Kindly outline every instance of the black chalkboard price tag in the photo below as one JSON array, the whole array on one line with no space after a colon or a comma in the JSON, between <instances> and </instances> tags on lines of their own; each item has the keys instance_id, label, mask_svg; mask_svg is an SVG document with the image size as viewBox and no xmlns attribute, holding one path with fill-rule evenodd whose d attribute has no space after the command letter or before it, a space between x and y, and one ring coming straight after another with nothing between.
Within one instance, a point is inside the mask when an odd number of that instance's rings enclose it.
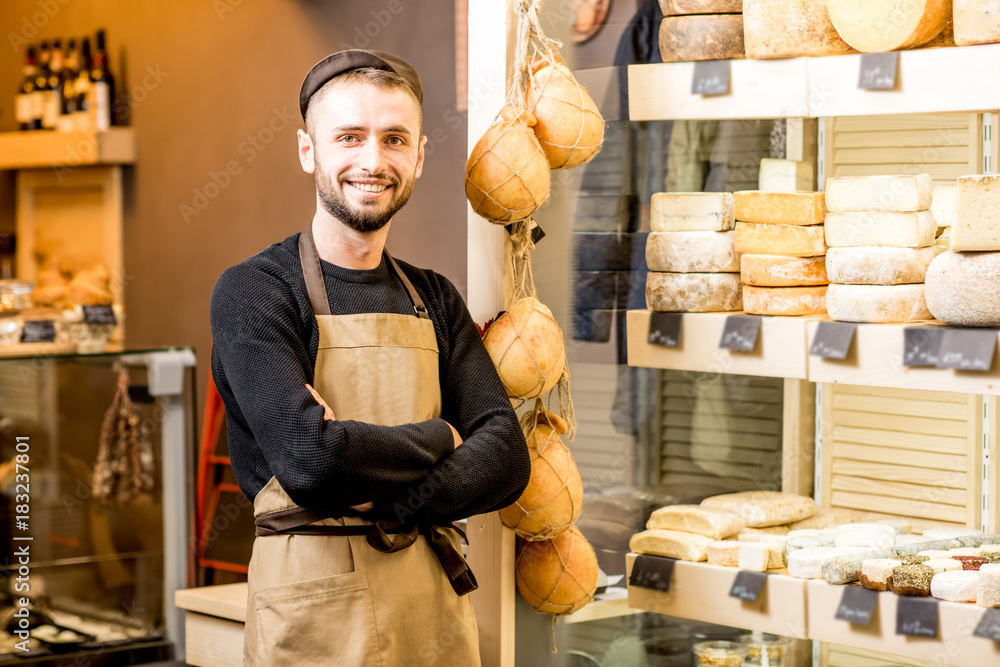
<instances>
[{"instance_id":1,"label":"black chalkboard price tag","mask_svg":"<svg viewBox=\"0 0 1000 667\"><path fill-rule=\"evenodd\" d=\"M859 76L858 88L865 90L891 90L895 88L896 84L899 56L899 52L886 52L884 53L876 53L862 54Z\"/></svg>"},{"instance_id":2,"label":"black chalkboard price tag","mask_svg":"<svg viewBox=\"0 0 1000 667\"><path fill-rule=\"evenodd\" d=\"M989 608L983 613L977 626L974 631L974 636L1000 641L1000 608Z\"/></svg>"},{"instance_id":3,"label":"black chalkboard price tag","mask_svg":"<svg viewBox=\"0 0 1000 667\"><path fill-rule=\"evenodd\" d=\"M647 341L650 344L674 348L680 346L682 317L684 313L670 312L655 312L651 314L649 332Z\"/></svg>"},{"instance_id":4,"label":"black chalkboard price tag","mask_svg":"<svg viewBox=\"0 0 1000 667\"><path fill-rule=\"evenodd\" d=\"M537 245L539 241L547 235L538 224L531 220L531 237L532 243ZM509 235L513 233L514 222L504 226Z\"/></svg>"},{"instance_id":5,"label":"black chalkboard price tag","mask_svg":"<svg viewBox=\"0 0 1000 667\"><path fill-rule=\"evenodd\" d=\"M112 306L108 305L82 305L85 324L105 324L116 325L117 321Z\"/></svg>"},{"instance_id":6,"label":"black chalkboard price tag","mask_svg":"<svg viewBox=\"0 0 1000 667\"><path fill-rule=\"evenodd\" d=\"M756 602L762 589L767 577L767 573L744 571L739 571L729 592L729 596L738 599L749 602Z\"/></svg>"},{"instance_id":7,"label":"black chalkboard price tag","mask_svg":"<svg viewBox=\"0 0 1000 667\"><path fill-rule=\"evenodd\" d=\"M937 366L939 361L939 353L942 339L946 330L940 327L906 327L904 331L904 348L903 365L907 367L930 367Z\"/></svg>"},{"instance_id":8,"label":"black chalkboard price tag","mask_svg":"<svg viewBox=\"0 0 1000 667\"><path fill-rule=\"evenodd\" d=\"M810 347L810 355L836 360L844 360L848 353L857 327L857 323L831 322L819 322L817 329Z\"/></svg>"},{"instance_id":9,"label":"black chalkboard price tag","mask_svg":"<svg viewBox=\"0 0 1000 667\"><path fill-rule=\"evenodd\" d=\"M752 352L756 345L761 325L761 318L756 316L742 315L729 315L726 320L719 345L719 349L728 349L733 351Z\"/></svg>"},{"instance_id":10,"label":"black chalkboard price tag","mask_svg":"<svg viewBox=\"0 0 1000 667\"><path fill-rule=\"evenodd\" d=\"M723 95L729 93L731 69L731 60L714 60L712 61L699 61L695 63L691 91L692 95Z\"/></svg>"},{"instance_id":11,"label":"black chalkboard price tag","mask_svg":"<svg viewBox=\"0 0 1000 667\"><path fill-rule=\"evenodd\" d=\"M869 626L878 600L878 592L858 586L847 586L844 590L840 604L835 615L836 619L845 621L860 626Z\"/></svg>"},{"instance_id":12,"label":"black chalkboard price tag","mask_svg":"<svg viewBox=\"0 0 1000 667\"><path fill-rule=\"evenodd\" d=\"M944 331L940 347L937 367L966 371L990 371L998 338L997 329L964 329L948 328Z\"/></svg>"},{"instance_id":13,"label":"black chalkboard price tag","mask_svg":"<svg viewBox=\"0 0 1000 667\"><path fill-rule=\"evenodd\" d=\"M634 562L628 585L657 590L663 592L669 591L675 563L675 559L642 554L638 556Z\"/></svg>"},{"instance_id":14,"label":"black chalkboard price tag","mask_svg":"<svg viewBox=\"0 0 1000 667\"><path fill-rule=\"evenodd\" d=\"M934 638L938 637L939 604L936 599L925 597L898 596L897 603L896 634L908 636Z\"/></svg>"},{"instance_id":15,"label":"black chalkboard price tag","mask_svg":"<svg viewBox=\"0 0 1000 667\"><path fill-rule=\"evenodd\" d=\"M56 335L54 321L52 320L25 320L23 326L20 338L20 343L48 343L55 342Z\"/></svg>"}]
</instances>

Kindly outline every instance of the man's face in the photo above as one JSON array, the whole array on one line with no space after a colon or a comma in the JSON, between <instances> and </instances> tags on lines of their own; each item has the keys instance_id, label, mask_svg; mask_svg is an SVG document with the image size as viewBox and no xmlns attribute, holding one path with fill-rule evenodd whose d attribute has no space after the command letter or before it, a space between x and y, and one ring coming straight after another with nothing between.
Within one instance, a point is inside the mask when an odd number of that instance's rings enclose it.
<instances>
[{"instance_id":1,"label":"man's face","mask_svg":"<svg viewBox=\"0 0 1000 667\"><path fill-rule=\"evenodd\" d=\"M316 186L321 203L328 212L349 227L359 232L370 233L381 229L408 200L415 180L421 176L425 138L420 137L420 118L418 104L405 90L380 88L367 83L348 83L335 86L321 101L313 142Z\"/></svg>"}]
</instances>

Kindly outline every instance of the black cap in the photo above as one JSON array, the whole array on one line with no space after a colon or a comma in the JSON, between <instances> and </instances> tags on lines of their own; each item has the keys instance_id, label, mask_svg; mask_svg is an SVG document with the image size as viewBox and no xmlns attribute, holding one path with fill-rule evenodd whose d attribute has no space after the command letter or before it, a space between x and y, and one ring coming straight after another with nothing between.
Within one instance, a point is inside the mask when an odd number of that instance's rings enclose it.
<instances>
[{"instance_id":1,"label":"black cap","mask_svg":"<svg viewBox=\"0 0 1000 667\"><path fill-rule=\"evenodd\" d=\"M411 65L401 58L388 52L372 50L352 49L331 54L313 66L307 74L300 88L299 107L304 120L310 99L327 82L339 75L349 71L365 68L370 68L393 72L405 80L418 100L422 105L422 87L419 76Z\"/></svg>"}]
</instances>

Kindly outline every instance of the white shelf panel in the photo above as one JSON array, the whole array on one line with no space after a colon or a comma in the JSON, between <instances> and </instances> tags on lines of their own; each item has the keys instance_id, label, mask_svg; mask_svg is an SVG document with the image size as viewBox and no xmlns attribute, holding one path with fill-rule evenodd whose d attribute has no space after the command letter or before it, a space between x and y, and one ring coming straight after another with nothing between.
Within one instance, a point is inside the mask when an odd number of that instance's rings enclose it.
<instances>
[{"instance_id":1,"label":"white shelf panel","mask_svg":"<svg viewBox=\"0 0 1000 667\"><path fill-rule=\"evenodd\" d=\"M881 593L871 623L865 627L834 619L845 587L830 585L821 580L812 580L807 583L808 629L810 639L913 658L956 667L981 667L1000 664L1000 643L972 636L977 624L985 609L974 604L939 601L939 633L937 639L900 636L895 634L898 596L890 592Z\"/></svg>"},{"instance_id":2,"label":"white shelf panel","mask_svg":"<svg viewBox=\"0 0 1000 667\"><path fill-rule=\"evenodd\" d=\"M631 609L627 598L611 600L600 600L592 602L573 614L561 617L564 623L573 624L626 616L642 613L641 609Z\"/></svg>"},{"instance_id":3,"label":"white shelf panel","mask_svg":"<svg viewBox=\"0 0 1000 667\"><path fill-rule=\"evenodd\" d=\"M751 352L732 352L718 347L727 316L741 313L683 313L680 345L674 349L647 343L651 311L635 310L627 312L628 348L628 362L631 366L705 372L764 376L799 379L807 379L806 319L791 317L763 317L755 350Z\"/></svg>"}]
</instances>

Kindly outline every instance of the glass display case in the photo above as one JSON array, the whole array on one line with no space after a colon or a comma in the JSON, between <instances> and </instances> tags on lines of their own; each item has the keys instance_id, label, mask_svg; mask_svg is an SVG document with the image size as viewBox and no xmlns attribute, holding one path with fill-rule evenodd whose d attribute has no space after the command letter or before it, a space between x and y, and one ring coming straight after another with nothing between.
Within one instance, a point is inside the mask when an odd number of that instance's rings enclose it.
<instances>
[{"instance_id":1,"label":"glass display case","mask_svg":"<svg viewBox=\"0 0 1000 667\"><path fill-rule=\"evenodd\" d=\"M192 446L194 429L195 356L191 349L144 349L83 355L22 356L13 345L0 348L0 573L3 583L0 601L0 664L59 664L126 665L183 656L183 625L173 605L173 591L188 585ZM27 624L31 639L17 635Z\"/></svg>"}]
</instances>

